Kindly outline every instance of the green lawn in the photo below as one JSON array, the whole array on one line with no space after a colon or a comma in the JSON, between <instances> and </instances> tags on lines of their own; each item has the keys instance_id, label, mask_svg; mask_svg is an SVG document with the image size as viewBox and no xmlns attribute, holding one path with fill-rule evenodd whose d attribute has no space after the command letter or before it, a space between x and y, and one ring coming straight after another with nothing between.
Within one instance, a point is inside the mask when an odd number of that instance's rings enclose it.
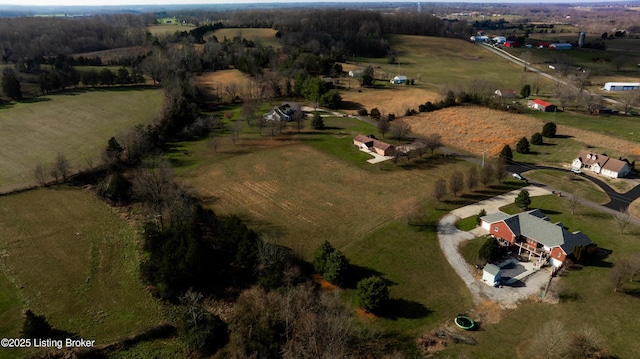
<instances>
[{"instance_id":1,"label":"green lawn","mask_svg":"<svg viewBox=\"0 0 640 359\"><path fill-rule=\"evenodd\" d=\"M139 248L134 231L114 212L91 194L78 189L52 188L36 190L0 197L0 253L3 253L0 304L3 319L0 323L0 337L15 336L22 325L21 313L25 308L45 316L55 329L78 335L83 338L96 340L96 344L105 344L148 329L163 320L160 303L151 297L139 280L138 269L139 261L137 252ZM5 351L0 350L0 357L13 357Z\"/></svg>"},{"instance_id":2,"label":"green lawn","mask_svg":"<svg viewBox=\"0 0 640 359\"><path fill-rule=\"evenodd\" d=\"M607 204L610 200L609 196L596 185L592 182L585 178L568 173L550 170L534 170L525 173L525 177L550 186L562 192L566 195L571 194L575 194L581 197L600 204Z\"/></svg>"},{"instance_id":3,"label":"green lawn","mask_svg":"<svg viewBox=\"0 0 640 359\"><path fill-rule=\"evenodd\" d=\"M477 227L478 225L477 218L476 216L472 216L460 220L455 223L456 227L460 230L465 231L469 231Z\"/></svg>"},{"instance_id":4,"label":"green lawn","mask_svg":"<svg viewBox=\"0 0 640 359\"><path fill-rule=\"evenodd\" d=\"M568 299L562 300L558 304L536 303L523 303L515 310L506 313L505 317L496 324L483 325L480 331L473 334L478 343L474 346L456 345L450 347L437 357L447 357L463 355L474 358L499 358L530 357L527 353L530 338L538 334L544 324L553 319L561 321L567 329L574 332L586 328L594 328L603 341L604 347L608 349L614 357L625 358L632 358L640 356L640 344L637 340L637 334L640 330L640 322L628 319L637 317L640 306L636 293L640 290L640 283L625 283L626 292L613 293L613 287L610 279L612 267L623 256L631 254L640 254L640 244L637 240L640 228L636 227L630 228L625 235L618 234L610 216L588 208L580 208L575 216L568 215L565 199L552 196L533 197L531 208L540 208L549 216L552 222L561 222L572 231L580 230L589 236L599 247L612 251L609 256L599 261L594 261L579 269L570 270L567 274L554 279L552 291L564 291ZM481 243L472 241L463 248L463 253L477 251L471 247ZM501 209L509 213L515 213L519 211L513 204Z\"/></svg>"},{"instance_id":5,"label":"green lawn","mask_svg":"<svg viewBox=\"0 0 640 359\"><path fill-rule=\"evenodd\" d=\"M53 163L58 153L64 154L70 162L73 172L87 167L86 160L91 159L97 161L109 138L116 135L135 124L146 123L161 110L163 98L161 89L138 87L78 90L40 97L28 102L21 102L2 105L0 112L0 141L3 145L2 154L0 158L0 193L35 184L34 170L38 162L48 166Z\"/></svg>"}]
</instances>

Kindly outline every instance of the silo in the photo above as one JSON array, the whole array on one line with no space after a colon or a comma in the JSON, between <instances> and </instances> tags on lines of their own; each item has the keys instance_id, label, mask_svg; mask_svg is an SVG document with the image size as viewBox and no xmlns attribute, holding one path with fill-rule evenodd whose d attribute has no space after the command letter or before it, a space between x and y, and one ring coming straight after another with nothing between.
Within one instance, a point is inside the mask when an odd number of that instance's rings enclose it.
<instances>
[{"instance_id":1,"label":"silo","mask_svg":"<svg viewBox=\"0 0 640 359\"><path fill-rule=\"evenodd\" d=\"M580 48L584 47L586 35L586 32L580 32L578 44Z\"/></svg>"}]
</instances>

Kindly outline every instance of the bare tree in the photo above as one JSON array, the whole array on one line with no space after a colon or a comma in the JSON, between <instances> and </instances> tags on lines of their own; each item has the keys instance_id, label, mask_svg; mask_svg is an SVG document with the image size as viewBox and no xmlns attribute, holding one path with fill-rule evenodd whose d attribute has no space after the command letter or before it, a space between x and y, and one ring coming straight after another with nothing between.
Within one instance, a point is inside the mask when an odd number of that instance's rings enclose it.
<instances>
[{"instance_id":1,"label":"bare tree","mask_svg":"<svg viewBox=\"0 0 640 359\"><path fill-rule=\"evenodd\" d=\"M562 322L556 320L552 320L542 326L536 335L532 339L527 351L528 356L534 358L557 359L564 359L564 354L566 350L569 335Z\"/></svg>"},{"instance_id":2,"label":"bare tree","mask_svg":"<svg viewBox=\"0 0 640 359\"><path fill-rule=\"evenodd\" d=\"M527 51L521 53L520 57L523 62L523 71L526 72L527 70L527 66L530 65L531 59L532 59L532 55L531 52Z\"/></svg>"},{"instance_id":3,"label":"bare tree","mask_svg":"<svg viewBox=\"0 0 640 359\"><path fill-rule=\"evenodd\" d=\"M377 128L383 137L384 138L386 133L389 131L391 125L386 115L382 115L377 121Z\"/></svg>"},{"instance_id":4,"label":"bare tree","mask_svg":"<svg viewBox=\"0 0 640 359\"><path fill-rule=\"evenodd\" d=\"M433 197L437 200L438 204L442 198L446 195L447 191L447 185L446 180L442 179L444 178L440 178L434 183L433 192Z\"/></svg>"},{"instance_id":5,"label":"bare tree","mask_svg":"<svg viewBox=\"0 0 640 359\"><path fill-rule=\"evenodd\" d=\"M304 123L305 117L300 104L295 104L293 106L292 104L293 114L293 120L296 124L297 131L299 134L301 130L304 126Z\"/></svg>"},{"instance_id":6,"label":"bare tree","mask_svg":"<svg viewBox=\"0 0 640 359\"><path fill-rule=\"evenodd\" d=\"M41 163L38 163L35 168L34 171L34 176L39 185L44 186L46 185L46 170L45 166Z\"/></svg>"},{"instance_id":7,"label":"bare tree","mask_svg":"<svg viewBox=\"0 0 640 359\"><path fill-rule=\"evenodd\" d=\"M426 137L424 141L427 148L431 150L431 154L433 155L436 149L442 146L442 137L438 134L434 133L427 136Z\"/></svg>"},{"instance_id":8,"label":"bare tree","mask_svg":"<svg viewBox=\"0 0 640 359\"><path fill-rule=\"evenodd\" d=\"M231 128L231 136L232 142L235 146L237 140L238 140L242 131L242 124L241 122L236 120L237 121L233 121Z\"/></svg>"},{"instance_id":9,"label":"bare tree","mask_svg":"<svg viewBox=\"0 0 640 359\"><path fill-rule=\"evenodd\" d=\"M479 179L477 169L475 166L469 168L467 172L466 183L469 190L470 191L471 191L477 186Z\"/></svg>"},{"instance_id":10,"label":"bare tree","mask_svg":"<svg viewBox=\"0 0 640 359\"><path fill-rule=\"evenodd\" d=\"M236 102L237 95L238 91L238 87L237 83L233 82L232 83L228 83L224 85L224 89L227 94L228 94L230 98L230 102L232 103Z\"/></svg>"},{"instance_id":11,"label":"bare tree","mask_svg":"<svg viewBox=\"0 0 640 359\"><path fill-rule=\"evenodd\" d=\"M494 168L494 172L493 172L495 177L498 182L502 182L507 176L508 173L506 160L503 158L499 158Z\"/></svg>"},{"instance_id":12,"label":"bare tree","mask_svg":"<svg viewBox=\"0 0 640 359\"><path fill-rule=\"evenodd\" d=\"M569 208L571 215L575 214L580 204L581 191L580 190L576 190L575 192L568 197L568 201L567 204Z\"/></svg>"},{"instance_id":13,"label":"bare tree","mask_svg":"<svg viewBox=\"0 0 640 359\"><path fill-rule=\"evenodd\" d=\"M164 222L163 218L165 207L168 203L167 199L173 186L173 170L169 161L161 157L148 159L135 174L132 188L135 197L149 206L152 212L151 214L158 219L159 228L164 228Z\"/></svg>"},{"instance_id":14,"label":"bare tree","mask_svg":"<svg viewBox=\"0 0 640 359\"><path fill-rule=\"evenodd\" d=\"M632 218L630 213L628 207L617 211L619 212L615 214L613 218L619 230L619 234L624 234L626 228L630 223Z\"/></svg>"},{"instance_id":15,"label":"bare tree","mask_svg":"<svg viewBox=\"0 0 640 359\"><path fill-rule=\"evenodd\" d=\"M251 101L247 100L249 101L244 101L241 107L240 112L242 118L246 121L247 125L251 125L251 122L254 120L255 114L257 110L257 104L255 101Z\"/></svg>"},{"instance_id":16,"label":"bare tree","mask_svg":"<svg viewBox=\"0 0 640 359\"><path fill-rule=\"evenodd\" d=\"M58 175L62 177L63 184L65 182L66 182L70 169L70 164L65 155L59 152L56 157L56 159L53 167ZM58 182L58 178L56 175L56 183Z\"/></svg>"},{"instance_id":17,"label":"bare tree","mask_svg":"<svg viewBox=\"0 0 640 359\"><path fill-rule=\"evenodd\" d=\"M619 290L623 283L630 279L633 268L631 261L627 257L623 257L616 262L613 267L611 271L611 278L613 286L613 292L617 292Z\"/></svg>"},{"instance_id":18,"label":"bare tree","mask_svg":"<svg viewBox=\"0 0 640 359\"><path fill-rule=\"evenodd\" d=\"M415 151L419 158L423 158L421 157L426 153L428 148L427 149L426 143L424 139L418 139L418 140L414 142L415 146Z\"/></svg>"},{"instance_id":19,"label":"bare tree","mask_svg":"<svg viewBox=\"0 0 640 359\"><path fill-rule=\"evenodd\" d=\"M398 141L399 142L403 139L409 134L410 130L410 125L404 121L400 120L394 120L390 126L390 131L392 134Z\"/></svg>"},{"instance_id":20,"label":"bare tree","mask_svg":"<svg viewBox=\"0 0 640 359\"><path fill-rule=\"evenodd\" d=\"M462 172L458 170L454 170L451 174L449 185L451 192L456 196L458 196L458 192L460 192L464 187L464 176Z\"/></svg>"},{"instance_id":21,"label":"bare tree","mask_svg":"<svg viewBox=\"0 0 640 359\"><path fill-rule=\"evenodd\" d=\"M634 90L630 91L622 91L622 94L620 96L620 101L623 106L623 111L626 115L632 110L634 106L640 105L640 90Z\"/></svg>"},{"instance_id":22,"label":"bare tree","mask_svg":"<svg viewBox=\"0 0 640 359\"><path fill-rule=\"evenodd\" d=\"M217 153L217 149L220 142L220 135L218 131L216 129L209 134L209 142L213 148L215 153Z\"/></svg>"},{"instance_id":23,"label":"bare tree","mask_svg":"<svg viewBox=\"0 0 640 359\"><path fill-rule=\"evenodd\" d=\"M123 149L126 159L130 163L139 163L142 159L149 151L152 145L149 137L143 125L136 125L124 131L124 132L117 136L117 141Z\"/></svg>"},{"instance_id":24,"label":"bare tree","mask_svg":"<svg viewBox=\"0 0 640 359\"><path fill-rule=\"evenodd\" d=\"M485 164L485 165L481 170L479 178L480 183L484 184L485 189L491 181L493 176L494 169L492 165L488 164Z\"/></svg>"}]
</instances>

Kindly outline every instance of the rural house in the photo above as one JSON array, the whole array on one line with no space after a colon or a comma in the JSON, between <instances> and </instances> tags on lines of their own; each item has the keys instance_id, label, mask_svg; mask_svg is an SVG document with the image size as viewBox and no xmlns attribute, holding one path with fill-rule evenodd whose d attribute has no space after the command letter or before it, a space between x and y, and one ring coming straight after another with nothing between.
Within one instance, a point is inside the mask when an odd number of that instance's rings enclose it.
<instances>
[{"instance_id":1,"label":"rural house","mask_svg":"<svg viewBox=\"0 0 640 359\"><path fill-rule=\"evenodd\" d=\"M363 72L363 70L352 70L348 72L349 77L358 77L362 76Z\"/></svg>"},{"instance_id":2,"label":"rural house","mask_svg":"<svg viewBox=\"0 0 640 359\"><path fill-rule=\"evenodd\" d=\"M562 266L568 255L572 254L593 243L586 235L579 231L570 232L560 223L553 224L539 209L512 215L501 212L497 212L481 217L481 226L489 231L490 235L495 238L504 246L517 247L519 256L524 252L529 254L529 260L533 256L537 257L537 267L541 266L548 261L556 268Z\"/></svg>"},{"instance_id":3,"label":"rural house","mask_svg":"<svg viewBox=\"0 0 640 359\"><path fill-rule=\"evenodd\" d=\"M631 172L631 167L627 161L619 159L611 158L605 155L591 153L583 150L578 155L572 162L572 170L579 170L586 169L597 174L613 178L617 178L624 177Z\"/></svg>"},{"instance_id":4,"label":"rural house","mask_svg":"<svg viewBox=\"0 0 640 359\"><path fill-rule=\"evenodd\" d=\"M361 149L376 153L382 156L390 156L394 154L395 150L394 146L376 139L375 138L362 135L358 134L353 141L354 145Z\"/></svg>"},{"instance_id":5,"label":"rural house","mask_svg":"<svg viewBox=\"0 0 640 359\"><path fill-rule=\"evenodd\" d=\"M513 99L517 97L517 95L515 91L511 89L496 89L494 93L496 97L507 99Z\"/></svg>"},{"instance_id":6,"label":"rural house","mask_svg":"<svg viewBox=\"0 0 640 359\"><path fill-rule=\"evenodd\" d=\"M406 84L407 80L407 77L403 75L398 75L391 79L390 82L392 84Z\"/></svg>"},{"instance_id":7,"label":"rural house","mask_svg":"<svg viewBox=\"0 0 640 359\"><path fill-rule=\"evenodd\" d=\"M276 106L269 112L263 115L263 118L267 121L284 121L289 122L294 120L295 111L292 105L288 103L284 103L280 106Z\"/></svg>"},{"instance_id":8,"label":"rural house","mask_svg":"<svg viewBox=\"0 0 640 359\"><path fill-rule=\"evenodd\" d=\"M553 112L556 110L556 106L540 99L536 99L532 100L529 100L528 104L526 105L530 108L535 109L539 111L546 112Z\"/></svg>"},{"instance_id":9,"label":"rural house","mask_svg":"<svg viewBox=\"0 0 640 359\"><path fill-rule=\"evenodd\" d=\"M640 83L622 82L607 82L604 86L604 90L611 91L626 91L639 90L640 88Z\"/></svg>"}]
</instances>

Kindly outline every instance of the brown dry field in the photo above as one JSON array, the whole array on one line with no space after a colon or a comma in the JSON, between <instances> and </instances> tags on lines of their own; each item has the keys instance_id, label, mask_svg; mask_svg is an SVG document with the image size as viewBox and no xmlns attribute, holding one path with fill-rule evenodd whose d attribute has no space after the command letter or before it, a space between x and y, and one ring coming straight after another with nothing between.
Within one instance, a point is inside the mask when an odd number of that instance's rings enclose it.
<instances>
[{"instance_id":1,"label":"brown dry field","mask_svg":"<svg viewBox=\"0 0 640 359\"><path fill-rule=\"evenodd\" d=\"M227 70L224 70L212 72L208 72L196 77L196 81L199 87L205 92L212 93L216 93L216 89L224 101L229 101L230 97L224 88L229 85L235 84L237 87L237 93L241 98L245 98L245 96L248 92L250 86L254 84L253 79L249 76L236 69L231 69Z\"/></svg>"},{"instance_id":2,"label":"brown dry field","mask_svg":"<svg viewBox=\"0 0 640 359\"><path fill-rule=\"evenodd\" d=\"M398 86L396 87L390 87L367 89L363 89L359 92L356 90L341 92L343 101L347 102L349 110L357 108L359 106L364 108L368 111L375 107L379 109L383 114L393 113L397 116L403 116L408 108L418 110L418 106L429 101L433 102L441 96L436 92L413 86Z\"/></svg>"},{"instance_id":3,"label":"brown dry field","mask_svg":"<svg viewBox=\"0 0 640 359\"><path fill-rule=\"evenodd\" d=\"M120 60L124 58L133 58L146 55L148 51L147 49L141 46L135 46L131 47L106 50L83 53L72 55L76 58L82 56L86 58L91 58L100 57L105 64L111 61L116 61Z\"/></svg>"},{"instance_id":4,"label":"brown dry field","mask_svg":"<svg viewBox=\"0 0 640 359\"><path fill-rule=\"evenodd\" d=\"M422 136L434 133L440 134L445 144L480 156L485 148L488 155L493 156L497 155L505 144L509 144L513 150L517 141L522 137L530 137L533 133L541 131L544 121L527 115L515 114L473 106L459 106L428 113L422 113L404 119L411 125L412 132ZM557 133L564 135L572 136L575 140L591 146L607 148L625 153L640 154L640 144L613 138L590 131L578 129L566 126L558 125Z\"/></svg>"},{"instance_id":5,"label":"brown dry field","mask_svg":"<svg viewBox=\"0 0 640 359\"><path fill-rule=\"evenodd\" d=\"M220 214L237 214L247 221L251 227L258 229L268 237L307 256L325 239L329 239L333 245L344 250L357 238L361 238L396 217L393 208L398 203L414 197L423 203L428 200L434 176L432 171L370 171L350 165L304 144L292 144L263 150L210 163L189 173L188 183Z\"/></svg>"}]
</instances>

